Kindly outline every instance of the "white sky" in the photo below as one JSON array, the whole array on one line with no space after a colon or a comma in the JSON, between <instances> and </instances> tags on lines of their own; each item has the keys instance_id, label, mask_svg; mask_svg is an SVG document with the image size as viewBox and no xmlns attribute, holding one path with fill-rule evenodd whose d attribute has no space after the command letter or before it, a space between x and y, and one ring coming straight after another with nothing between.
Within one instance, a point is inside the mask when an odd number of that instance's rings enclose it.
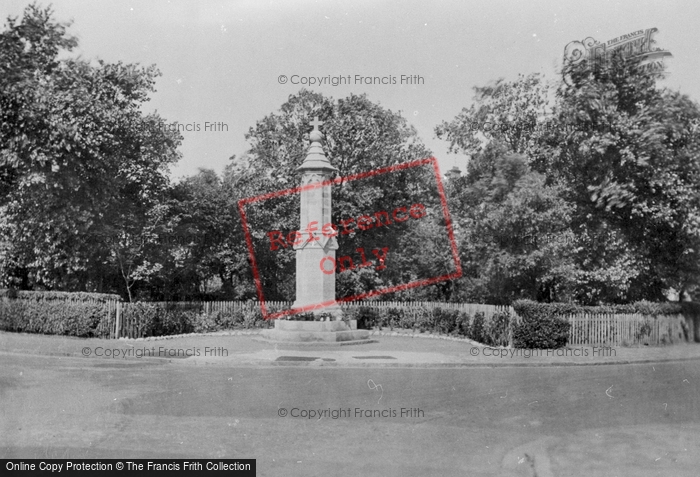
<instances>
[{"instance_id":1,"label":"white sky","mask_svg":"<svg viewBox=\"0 0 700 477\"><path fill-rule=\"evenodd\" d=\"M182 161L172 170L174 177L193 174L202 166L221 172L233 154L240 156L248 149L243 135L260 119L279 108L301 85L279 84L278 76L386 76L421 75L424 85L351 85L311 87L316 91L337 98L366 92L370 100L394 111L401 111L436 157L443 172L455 165L464 170L465 157L447 154L447 143L434 138L434 127L444 120L450 120L464 107L472 103L473 88L501 77L514 80L519 73L541 72L554 80L566 43L590 36L602 42L641 29L657 27L656 44L674 54L666 63L671 74L666 84L687 94L697 101L700 97L700 27L700 3L692 1L471 1L363 0L327 1L177 1L53 0L56 20L74 20L70 32L81 41L76 53L87 59L100 58L109 62L156 64L162 73L146 111L156 110L169 122L200 124L200 132L183 132ZM28 1L3 0L0 11L3 22L8 15L20 16ZM229 132L204 132L204 122L225 122Z\"/></svg>"}]
</instances>

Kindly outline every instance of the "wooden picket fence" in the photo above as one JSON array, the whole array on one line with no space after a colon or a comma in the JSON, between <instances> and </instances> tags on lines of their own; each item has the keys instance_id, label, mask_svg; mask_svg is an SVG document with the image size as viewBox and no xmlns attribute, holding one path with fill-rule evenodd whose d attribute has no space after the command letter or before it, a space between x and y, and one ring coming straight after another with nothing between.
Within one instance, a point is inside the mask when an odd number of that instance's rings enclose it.
<instances>
[{"instance_id":1,"label":"wooden picket fence","mask_svg":"<svg viewBox=\"0 0 700 477\"><path fill-rule=\"evenodd\" d=\"M576 314L563 316L571 325L568 342L569 345L614 346L642 344L655 345L667 344L687 340L692 334L683 315L671 315L652 317L636 314ZM341 303L341 307L346 310L361 307L368 307L378 310L398 307L418 313L423 309L443 308L462 311L472 316L478 312L483 314L487 324L497 313L505 312L509 313L514 322L518 319L512 307L482 304L423 302L364 301L360 302ZM142 325L132 318L130 313L123 312L136 304L121 302L105 302L107 318L98 329L99 335L111 338L126 337L132 338L144 336ZM209 313L220 312L226 315L239 311L253 310L260 307L260 303L256 301L210 301L206 302L151 302L169 307ZM291 309L293 302L265 302L267 310L276 311Z\"/></svg>"},{"instance_id":2,"label":"wooden picket fence","mask_svg":"<svg viewBox=\"0 0 700 477\"><path fill-rule=\"evenodd\" d=\"M667 315L652 317L639 314L576 314L564 316L571 325L568 342L569 345L597 345L614 346L639 344L656 345L668 344L688 340L692 334L683 315Z\"/></svg>"},{"instance_id":3,"label":"wooden picket fence","mask_svg":"<svg viewBox=\"0 0 700 477\"><path fill-rule=\"evenodd\" d=\"M472 315L478 312L482 312L487 323L497 312L508 312L513 316L514 312L511 306L502 306L478 304L428 302L391 302L367 301L341 303L341 307L345 310L362 307L381 309L399 307L409 310L413 310L417 315L423 309L433 309L439 307L445 309L459 310ZM99 332L101 336L112 338L124 337L133 338L144 336L143 325L132 318L132 314L125 312L131 307L135 306L135 303L122 302L108 302L106 311L108 319L100 325ZM148 302L170 308L186 309L200 313L209 313L220 312L226 315L239 311L249 311L260 307L260 303L256 301L214 301L200 302L185 301L181 302ZM292 308L294 302L276 301L266 301L265 304L268 311L279 311Z\"/></svg>"},{"instance_id":4,"label":"wooden picket fence","mask_svg":"<svg viewBox=\"0 0 700 477\"><path fill-rule=\"evenodd\" d=\"M344 308L363 307L368 307L376 309L401 307L399 308L425 308L429 309L438 308L458 310L471 314L478 312L484 313L487 318L499 312L509 312L512 316L515 312L511 306L506 306L482 304L455 303L431 302L414 302L392 301L367 301L358 303L354 302L344 303L340 306Z\"/></svg>"},{"instance_id":5,"label":"wooden picket fence","mask_svg":"<svg viewBox=\"0 0 700 477\"><path fill-rule=\"evenodd\" d=\"M106 319L99 323L96 329L96 335L107 338L114 339L120 336L128 336L125 334L118 334L118 329L117 325L119 322L120 308L123 303L116 301L108 301L104 303L105 309Z\"/></svg>"},{"instance_id":6,"label":"wooden picket fence","mask_svg":"<svg viewBox=\"0 0 700 477\"><path fill-rule=\"evenodd\" d=\"M106 312L108 318L105 325L109 330L99 329L101 335L112 339L121 337L134 338L144 336L143 325L133 318L132 314L128 313L129 308L136 306L136 303L120 302L109 302ZM209 313L220 312L226 315L239 311L250 311L260 308L260 303L256 301L208 301L204 302L190 301L180 301L178 302L148 302L149 304L160 305L166 308L174 308L193 311L200 313ZM292 302L271 301L265 303L268 309L284 309L291 308Z\"/></svg>"}]
</instances>

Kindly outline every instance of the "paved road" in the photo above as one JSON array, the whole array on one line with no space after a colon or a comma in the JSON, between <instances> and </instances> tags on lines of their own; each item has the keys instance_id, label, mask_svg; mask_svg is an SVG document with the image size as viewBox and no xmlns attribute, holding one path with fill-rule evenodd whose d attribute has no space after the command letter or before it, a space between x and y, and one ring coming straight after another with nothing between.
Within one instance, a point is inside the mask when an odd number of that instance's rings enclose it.
<instances>
[{"instance_id":1,"label":"paved road","mask_svg":"<svg viewBox=\"0 0 700 477\"><path fill-rule=\"evenodd\" d=\"M375 476L446 476L569 475L652 475L697 476L700 468L700 370L697 361L668 363L582 367L429 369L409 368L235 367L189 366L178 360L109 360L0 354L0 456L16 458L171 458L176 457L257 458L259 476ZM289 416L310 411L330 410L321 419Z\"/></svg>"}]
</instances>

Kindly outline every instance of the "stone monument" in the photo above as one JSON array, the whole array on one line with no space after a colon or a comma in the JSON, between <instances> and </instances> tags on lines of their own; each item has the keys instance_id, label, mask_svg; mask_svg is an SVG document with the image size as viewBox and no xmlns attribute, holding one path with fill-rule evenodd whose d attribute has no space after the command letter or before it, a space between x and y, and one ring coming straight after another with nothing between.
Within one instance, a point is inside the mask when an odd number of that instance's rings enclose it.
<instances>
[{"instance_id":1,"label":"stone monument","mask_svg":"<svg viewBox=\"0 0 700 477\"><path fill-rule=\"evenodd\" d=\"M335 273L324 272L323 266L324 262L335 258L335 252L338 248L337 237L327 237L322 232L322 228L325 224L332 223L331 183L321 186L300 191L300 229L298 233L303 239L293 246L296 251L296 300L292 309L311 311L319 318L322 314L331 316L324 321L306 321L294 320L300 315L292 315L275 320L275 329L263 331L263 337L273 341L311 343L331 343L344 344L369 342L369 332L365 330L357 330L356 320L343 320L343 313L335 298ZM323 123L317 117L310 124L314 127L309 136L311 143L305 159L298 169L302 174L301 186L320 183L329 179L337 169L331 165L324 152L322 145L323 135L319 128Z\"/></svg>"},{"instance_id":2,"label":"stone monument","mask_svg":"<svg viewBox=\"0 0 700 477\"><path fill-rule=\"evenodd\" d=\"M331 217L332 204L331 199L331 184L300 192L300 233L303 239L300 244L294 246L296 253L296 300L292 308L297 309L316 305L325 304L323 312L329 313L337 320L342 318L342 310L335 300L335 273L323 273L322 266L327 256L335 261L335 252L338 248L337 237L327 237L322 234L322 226L332 222ZM301 186L320 183L329 180L333 172L337 171L325 156L321 142L324 136L317 127L323 124L317 117L310 123L314 128L309 135L311 143L304 162L296 169L302 173Z\"/></svg>"}]
</instances>

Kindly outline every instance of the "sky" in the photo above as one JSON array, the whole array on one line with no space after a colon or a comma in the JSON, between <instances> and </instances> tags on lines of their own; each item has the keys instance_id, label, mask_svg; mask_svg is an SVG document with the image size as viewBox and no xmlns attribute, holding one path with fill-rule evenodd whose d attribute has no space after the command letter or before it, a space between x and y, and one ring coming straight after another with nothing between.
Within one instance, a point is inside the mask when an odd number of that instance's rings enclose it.
<instances>
[{"instance_id":1,"label":"sky","mask_svg":"<svg viewBox=\"0 0 700 477\"><path fill-rule=\"evenodd\" d=\"M240 158L248 148L244 135L258 120L278 110L285 101L305 87L336 99L363 93L372 101L403 115L438 160L442 173L455 166L464 171L468 157L458 154L448 154L448 143L435 137L434 127L455 117L461 109L472 104L474 89L499 79L515 80L519 74L541 73L555 81L566 43L590 37L603 42L627 33L657 27L656 44L674 55L665 63L670 74L663 84L700 101L700 27L700 3L692 1L496 1L343 0L234 1L154 0L144 1L93 0L56 0L51 3L56 20L74 22L68 31L80 41L74 54L90 60L156 65L162 74L144 112L156 111L169 123L191 124L192 131L183 133L182 160L170 171L174 179L194 174L202 167L221 172L234 155ZM351 84L312 86L301 85L302 78L349 76ZM28 1L4 0L0 5L0 17L20 16ZM383 77L396 84L366 84L354 81L356 77ZM207 122L218 125L206 130Z\"/></svg>"}]
</instances>

